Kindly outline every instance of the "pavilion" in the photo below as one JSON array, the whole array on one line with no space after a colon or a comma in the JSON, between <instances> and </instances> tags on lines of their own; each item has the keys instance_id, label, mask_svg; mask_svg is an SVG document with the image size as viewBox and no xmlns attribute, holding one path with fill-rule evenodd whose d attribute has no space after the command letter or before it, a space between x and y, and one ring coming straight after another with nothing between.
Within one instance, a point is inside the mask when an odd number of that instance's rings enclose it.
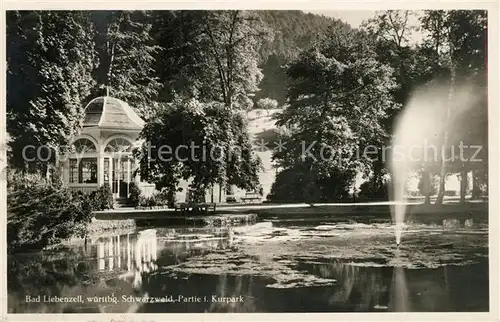
<instances>
[{"instance_id":1,"label":"pavilion","mask_svg":"<svg viewBox=\"0 0 500 322\"><path fill-rule=\"evenodd\" d=\"M85 107L85 116L81 133L74 139L72 151L67 157L63 167L63 176L70 189L85 192L91 192L107 182L110 186L115 199L126 199L129 195L130 183L135 182L144 194L148 195L154 192L154 184L141 182L140 176L134 172L138 167L138 163L132 152L133 147L139 144L138 137L145 123L126 102L110 97L96 97Z\"/></svg>"}]
</instances>

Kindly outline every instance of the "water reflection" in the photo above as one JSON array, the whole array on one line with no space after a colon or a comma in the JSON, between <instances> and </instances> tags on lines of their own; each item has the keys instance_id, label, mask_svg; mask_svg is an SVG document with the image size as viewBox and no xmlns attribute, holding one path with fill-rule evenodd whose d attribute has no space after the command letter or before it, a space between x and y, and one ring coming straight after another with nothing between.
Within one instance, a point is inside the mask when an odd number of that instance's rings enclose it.
<instances>
[{"instance_id":1,"label":"water reflection","mask_svg":"<svg viewBox=\"0 0 500 322\"><path fill-rule=\"evenodd\" d=\"M399 312L412 312L409 300L409 293L406 281L406 277L404 269L400 267L395 267L393 270L393 276L391 286L390 298L389 307L388 305L390 311Z\"/></svg>"},{"instance_id":2,"label":"water reflection","mask_svg":"<svg viewBox=\"0 0 500 322\"><path fill-rule=\"evenodd\" d=\"M158 267L156 263L157 259L157 241L156 230L151 229L132 234L120 235L105 237L101 237L96 240L97 248L97 261L99 271L115 271L120 272L119 278L131 282L135 290L139 290L142 284L143 275L155 271Z\"/></svg>"},{"instance_id":3,"label":"water reflection","mask_svg":"<svg viewBox=\"0 0 500 322\"><path fill-rule=\"evenodd\" d=\"M292 254L279 258L271 257L266 265L277 270L258 271L259 266L264 265L261 258L246 257L238 251L238 244L234 244L232 230L222 229L175 229L151 229L126 233L97 236L91 239L87 245L76 245L55 251L9 256L8 293L9 312L105 312L110 313L139 312L346 312L395 311L399 312L420 311L488 311L488 260L465 266L447 266L435 269L406 269L399 267L378 267L376 262L363 267L363 263L345 263L340 260L306 259L294 258ZM162 297L171 296L172 298L198 296L204 299L200 302L154 303L133 303L119 300L115 303L94 303L87 300L82 303L62 303L26 302L26 295L61 296L105 297L111 294L117 296ZM173 274L167 268L173 265L186 265L187 261L196 258L190 265L202 265L198 258L219 258L219 262L211 266L203 266L200 273ZM278 274L293 274L287 281L300 278L311 282L298 287L276 283ZM243 302L212 301L213 296L217 298L244 298ZM314 283L314 278L331 279L337 282L320 285ZM221 273L220 264L231 268L231 273ZM270 284L279 285L271 289ZM248 262L254 265L249 269Z\"/></svg>"}]
</instances>

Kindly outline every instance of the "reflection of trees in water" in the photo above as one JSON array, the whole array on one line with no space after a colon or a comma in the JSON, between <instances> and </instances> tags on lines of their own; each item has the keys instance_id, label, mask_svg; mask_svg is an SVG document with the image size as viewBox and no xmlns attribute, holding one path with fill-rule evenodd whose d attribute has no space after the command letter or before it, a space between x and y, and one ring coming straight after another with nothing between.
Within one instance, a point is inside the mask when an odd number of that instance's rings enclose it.
<instances>
[{"instance_id":1,"label":"reflection of trees in water","mask_svg":"<svg viewBox=\"0 0 500 322\"><path fill-rule=\"evenodd\" d=\"M488 279L486 263L472 266L446 266L435 269L405 269L401 267L371 267L347 265L339 262L330 262L318 264L310 264L309 271L322 277L336 279L337 283L324 295L329 297L329 304L336 309L358 311L371 311L377 305L393 312L482 310L487 309L488 297ZM464 280L468 285L464 288ZM467 291L472 288L475 291Z\"/></svg>"},{"instance_id":2,"label":"reflection of trees in water","mask_svg":"<svg viewBox=\"0 0 500 322\"><path fill-rule=\"evenodd\" d=\"M158 264L160 266L176 265L182 263L189 257L194 256L198 256L217 250L223 250L230 246L227 235L220 235L217 230L217 234L208 232L207 234L194 233L192 234L180 234L171 239L167 240L162 246L161 253L159 257Z\"/></svg>"},{"instance_id":3,"label":"reflection of trees in water","mask_svg":"<svg viewBox=\"0 0 500 322\"><path fill-rule=\"evenodd\" d=\"M232 297L237 298L241 296L244 298L244 302L231 302L225 303L215 302L210 305L208 312L256 312L256 305L252 290L254 286L253 276L229 276L225 274L219 276L214 295L218 297Z\"/></svg>"},{"instance_id":4,"label":"reflection of trees in water","mask_svg":"<svg viewBox=\"0 0 500 322\"><path fill-rule=\"evenodd\" d=\"M82 253L78 250L65 249L63 257L53 253L36 253L11 256L8 257L8 277L7 282L9 299L8 304L9 308L9 312L20 313L31 308L36 312L40 311L45 312L61 312L63 304L54 304L53 307L48 307L42 303L34 303L30 304L25 302L25 295L59 295L69 287L73 287L81 284L86 278L85 270L86 263Z\"/></svg>"},{"instance_id":5,"label":"reflection of trees in water","mask_svg":"<svg viewBox=\"0 0 500 322\"><path fill-rule=\"evenodd\" d=\"M137 233L118 236L108 236L97 238L89 245L42 252L8 256L8 280L9 312L46 312L50 313L73 312L125 312L130 304L124 303L113 304L71 303L26 303L25 295L58 296L107 296L114 292L118 296L122 294L132 295L139 290L144 276L156 269L156 236L155 229Z\"/></svg>"},{"instance_id":6,"label":"reflection of trees in water","mask_svg":"<svg viewBox=\"0 0 500 322\"><path fill-rule=\"evenodd\" d=\"M488 262L478 266L397 271L389 267L362 267L343 264L337 261L313 264L301 262L297 268L323 278L332 278L338 281L333 286L280 289L265 288L269 282L258 276L213 275L209 273L213 265L206 264L207 274L199 274L172 276L163 271L157 272L158 266L171 265L175 259L180 264L186 256L201 255L229 247L227 240L216 236L192 235L163 241L158 245L155 229L139 233L117 236L105 236L96 239L86 247L76 247L55 251L12 256L8 256L8 298L9 312L45 312L49 313L68 312L201 312L310 311L371 311L375 305L389 306L389 310L400 311L410 310L419 311L474 310L488 310ZM61 296L106 296L112 294L162 296L170 295L205 296L210 300L205 303L181 303L133 305L126 303L111 305L86 303L82 306L59 303L25 303L26 294ZM221 297L244 296L244 303L211 303L211 295Z\"/></svg>"},{"instance_id":7,"label":"reflection of trees in water","mask_svg":"<svg viewBox=\"0 0 500 322\"><path fill-rule=\"evenodd\" d=\"M122 236L111 236L104 241L98 241L98 254L99 270L107 270L120 272L119 278L132 284L135 290L139 291L143 282L143 277L156 270L158 267L156 263L157 259L157 247L156 230L152 229L141 231L136 234L129 234ZM108 249L108 256L105 255L104 249Z\"/></svg>"},{"instance_id":8,"label":"reflection of trees in water","mask_svg":"<svg viewBox=\"0 0 500 322\"><path fill-rule=\"evenodd\" d=\"M325 278L335 278L337 281L330 291L328 303L335 307L349 307L353 310L358 311L369 311L376 305L381 305L381 303L386 303L386 299L388 288L387 272L382 268L372 267L368 268L351 265L347 265L338 261L318 264L311 264L311 272Z\"/></svg>"}]
</instances>

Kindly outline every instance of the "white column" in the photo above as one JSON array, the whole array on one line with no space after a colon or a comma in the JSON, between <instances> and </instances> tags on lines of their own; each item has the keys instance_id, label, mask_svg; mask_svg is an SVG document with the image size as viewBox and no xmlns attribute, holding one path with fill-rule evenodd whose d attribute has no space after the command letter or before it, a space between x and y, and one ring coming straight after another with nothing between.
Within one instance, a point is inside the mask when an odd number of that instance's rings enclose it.
<instances>
[{"instance_id":1,"label":"white column","mask_svg":"<svg viewBox=\"0 0 500 322\"><path fill-rule=\"evenodd\" d=\"M155 262L157 259L157 240L155 235L152 241L152 258Z\"/></svg>"},{"instance_id":2,"label":"white column","mask_svg":"<svg viewBox=\"0 0 500 322\"><path fill-rule=\"evenodd\" d=\"M130 233L128 233L127 236L127 270L130 271L131 269L131 255L130 238Z\"/></svg>"},{"instance_id":3,"label":"white column","mask_svg":"<svg viewBox=\"0 0 500 322\"><path fill-rule=\"evenodd\" d=\"M131 181L131 163L130 158L127 158L127 196L128 198L129 190L129 184Z\"/></svg>"},{"instance_id":4,"label":"white column","mask_svg":"<svg viewBox=\"0 0 500 322\"><path fill-rule=\"evenodd\" d=\"M97 164L97 182L99 186L103 185L104 183L104 158L101 153L98 155Z\"/></svg>"},{"instance_id":5,"label":"white column","mask_svg":"<svg viewBox=\"0 0 500 322\"><path fill-rule=\"evenodd\" d=\"M109 182L108 182L112 190L112 181L113 173L112 175L113 167L113 159L114 158L110 157L107 159L109 160L108 165L109 169L108 170L108 178Z\"/></svg>"},{"instance_id":6,"label":"white column","mask_svg":"<svg viewBox=\"0 0 500 322\"><path fill-rule=\"evenodd\" d=\"M105 266L105 251L104 242L100 240L98 243L97 247L98 249L98 269L100 270L104 270Z\"/></svg>"},{"instance_id":7,"label":"white column","mask_svg":"<svg viewBox=\"0 0 500 322\"><path fill-rule=\"evenodd\" d=\"M138 185L140 181L140 175L139 170L136 175L134 177L135 183ZM139 169L139 165L137 160L135 158L134 161L134 169L133 167L134 171L135 171Z\"/></svg>"},{"instance_id":8,"label":"white column","mask_svg":"<svg viewBox=\"0 0 500 322\"><path fill-rule=\"evenodd\" d=\"M112 271L114 267L114 255L113 248L114 244L113 241L113 237L110 237L109 240L109 252L108 256L109 256L108 260L109 264L109 270Z\"/></svg>"},{"instance_id":9,"label":"white column","mask_svg":"<svg viewBox=\"0 0 500 322\"><path fill-rule=\"evenodd\" d=\"M117 161L117 193L118 199L120 196L120 181L122 172L121 163L121 155L119 155Z\"/></svg>"},{"instance_id":10,"label":"white column","mask_svg":"<svg viewBox=\"0 0 500 322\"><path fill-rule=\"evenodd\" d=\"M117 259L117 267L120 271L121 267L121 252L120 239L120 235L117 236L117 241L116 245L118 258Z\"/></svg>"},{"instance_id":11,"label":"white column","mask_svg":"<svg viewBox=\"0 0 500 322\"><path fill-rule=\"evenodd\" d=\"M138 236L136 242L134 246L135 250L135 263L136 267L140 272L142 269L142 264L141 251L140 236Z\"/></svg>"}]
</instances>

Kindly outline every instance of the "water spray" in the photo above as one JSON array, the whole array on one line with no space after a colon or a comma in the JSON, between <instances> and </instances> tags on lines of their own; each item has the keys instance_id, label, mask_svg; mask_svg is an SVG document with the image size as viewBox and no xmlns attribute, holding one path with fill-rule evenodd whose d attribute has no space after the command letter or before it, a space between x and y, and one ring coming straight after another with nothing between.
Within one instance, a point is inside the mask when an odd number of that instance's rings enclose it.
<instances>
[{"instance_id":1,"label":"water spray","mask_svg":"<svg viewBox=\"0 0 500 322\"><path fill-rule=\"evenodd\" d=\"M392 151L390 166L392 186L392 199L395 203L391 209L393 222L395 226L396 245L399 247L405 219L406 207L405 185L411 172L421 168L423 163L439 161L441 156L438 152L433 154L429 152L428 146L435 146L441 149L441 135L450 129L449 121L447 116L450 108L454 109L453 114L455 118L459 115L471 109L477 102L479 90L472 85L466 84L461 85L455 84L455 94L450 98L448 94L450 85L445 82L430 84L421 88L413 93L407 105L397 120L393 134Z\"/></svg>"}]
</instances>

